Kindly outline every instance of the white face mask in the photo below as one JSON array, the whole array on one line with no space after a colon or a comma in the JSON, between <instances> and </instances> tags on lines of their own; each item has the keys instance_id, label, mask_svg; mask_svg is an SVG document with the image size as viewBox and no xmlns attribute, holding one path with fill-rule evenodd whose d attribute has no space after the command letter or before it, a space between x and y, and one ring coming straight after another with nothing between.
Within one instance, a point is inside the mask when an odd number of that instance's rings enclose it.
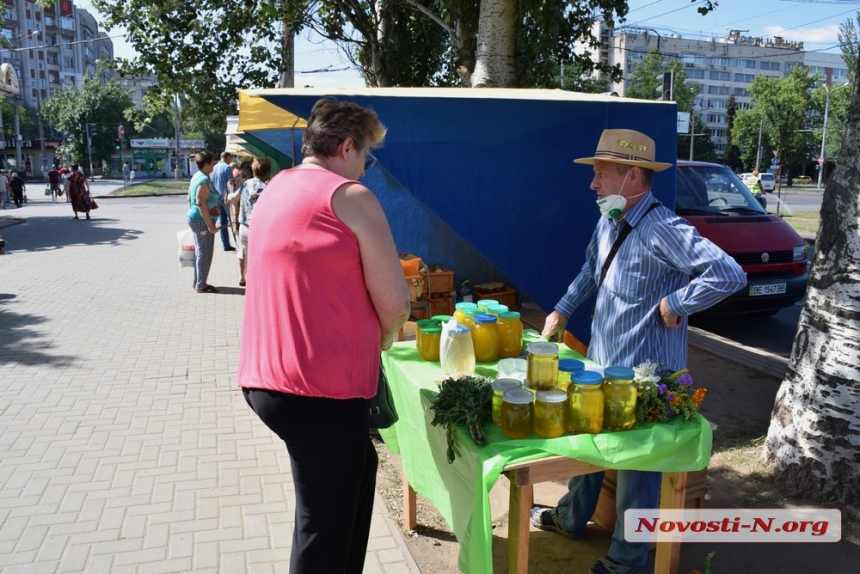
<instances>
[{"instance_id":1,"label":"white face mask","mask_svg":"<svg viewBox=\"0 0 860 574\"><path fill-rule=\"evenodd\" d=\"M630 172L628 171L617 194L607 196L596 201L602 215L609 219L616 219L621 217L627 204L627 198L621 194ZM646 194L647 191L631 197L635 198Z\"/></svg>"}]
</instances>

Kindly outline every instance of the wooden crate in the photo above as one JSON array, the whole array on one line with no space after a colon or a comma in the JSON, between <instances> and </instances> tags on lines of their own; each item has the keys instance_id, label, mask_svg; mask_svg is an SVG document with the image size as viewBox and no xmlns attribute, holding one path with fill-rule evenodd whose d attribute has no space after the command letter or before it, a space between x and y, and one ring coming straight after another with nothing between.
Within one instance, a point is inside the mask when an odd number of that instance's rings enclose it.
<instances>
[{"instance_id":1,"label":"wooden crate","mask_svg":"<svg viewBox=\"0 0 860 574\"><path fill-rule=\"evenodd\" d=\"M454 311L454 298L450 296L442 296L438 297L431 297L432 304L429 308L425 307L413 307L411 315L415 320L425 319L437 315L452 315Z\"/></svg>"},{"instance_id":2,"label":"wooden crate","mask_svg":"<svg viewBox=\"0 0 860 574\"><path fill-rule=\"evenodd\" d=\"M483 299L489 299L498 301L500 304L505 305L511 310L517 309L516 292L514 289L507 287L500 291L485 291L477 286L473 288L474 298L476 302Z\"/></svg>"},{"instance_id":3,"label":"wooden crate","mask_svg":"<svg viewBox=\"0 0 860 574\"><path fill-rule=\"evenodd\" d=\"M429 285L426 291L431 294L443 294L447 295L454 292L454 271L443 269L438 271L429 271Z\"/></svg>"}]
</instances>

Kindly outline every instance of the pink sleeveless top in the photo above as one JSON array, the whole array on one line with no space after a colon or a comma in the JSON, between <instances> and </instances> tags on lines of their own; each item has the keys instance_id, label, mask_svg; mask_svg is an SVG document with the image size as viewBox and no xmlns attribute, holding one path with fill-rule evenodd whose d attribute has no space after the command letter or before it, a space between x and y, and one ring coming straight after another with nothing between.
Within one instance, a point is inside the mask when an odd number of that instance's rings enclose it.
<instances>
[{"instance_id":1,"label":"pink sleeveless top","mask_svg":"<svg viewBox=\"0 0 860 574\"><path fill-rule=\"evenodd\" d=\"M375 395L379 365L381 327L366 287L357 237L334 213L331 201L336 190L346 183L357 183L325 170L299 167L283 171L270 181L255 206L253 223L249 230L247 282L238 372L239 387L273 390L290 394L341 399L371 397Z\"/></svg>"}]
</instances>

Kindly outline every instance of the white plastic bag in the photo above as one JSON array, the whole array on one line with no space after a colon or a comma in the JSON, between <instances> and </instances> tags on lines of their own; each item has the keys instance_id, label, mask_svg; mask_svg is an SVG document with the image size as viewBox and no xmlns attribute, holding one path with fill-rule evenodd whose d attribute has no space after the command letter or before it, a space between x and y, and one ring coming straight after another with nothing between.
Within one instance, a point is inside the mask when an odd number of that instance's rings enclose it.
<instances>
[{"instance_id":1,"label":"white plastic bag","mask_svg":"<svg viewBox=\"0 0 860 574\"><path fill-rule=\"evenodd\" d=\"M459 374L475 374L475 354L470 329L466 326L459 323L453 318L442 325L442 333L440 345L440 362L443 373L448 376Z\"/></svg>"},{"instance_id":2,"label":"white plastic bag","mask_svg":"<svg viewBox=\"0 0 860 574\"><path fill-rule=\"evenodd\" d=\"M179 267L194 267L195 263L195 246L193 232L189 229L185 229L177 232L177 237L179 245L178 253Z\"/></svg>"}]
</instances>

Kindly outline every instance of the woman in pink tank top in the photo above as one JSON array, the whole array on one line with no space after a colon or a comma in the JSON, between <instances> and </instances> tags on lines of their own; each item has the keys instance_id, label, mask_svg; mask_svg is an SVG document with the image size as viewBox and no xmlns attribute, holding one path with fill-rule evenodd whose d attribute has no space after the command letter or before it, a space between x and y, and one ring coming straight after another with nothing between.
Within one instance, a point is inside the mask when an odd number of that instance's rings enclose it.
<instances>
[{"instance_id":1,"label":"woman in pink tank top","mask_svg":"<svg viewBox=\"0 0 860 574\"><path fill-rule=\"evenodd\" d=\"M375 449L369 437L367 399L375 395L379 365L379 352L389 347L410 313L408 290L388 223L375 195L357 181L375 162L370 150L381 145L386 131L374 112L352 103L323 99L314 104L302 142L303 163L272 178L254 208L253 228L249 230L246 298L237 381L249 405L264 423L286 443L296 492L295 524L290 564L290 574L361 573L364 563L374 497L377 461Z\"/></svg>"}]
</instances>

